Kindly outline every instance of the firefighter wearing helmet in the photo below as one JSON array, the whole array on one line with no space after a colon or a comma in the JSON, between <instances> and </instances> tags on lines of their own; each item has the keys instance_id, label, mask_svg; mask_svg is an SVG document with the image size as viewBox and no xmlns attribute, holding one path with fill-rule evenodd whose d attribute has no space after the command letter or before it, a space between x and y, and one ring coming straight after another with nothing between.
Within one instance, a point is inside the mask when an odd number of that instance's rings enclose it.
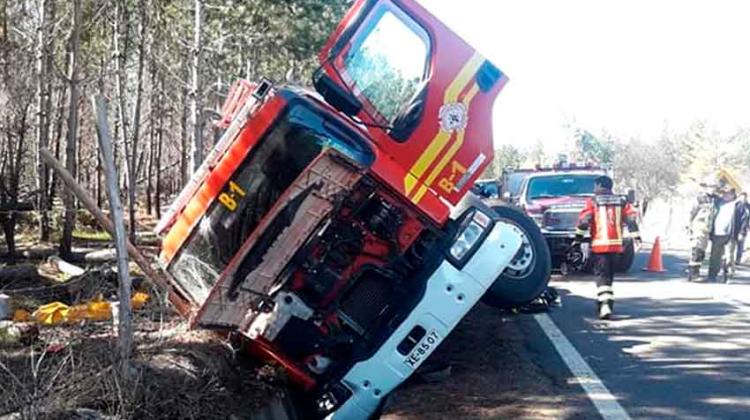
<instances>
[{"instance_id":1,"label":"firefighter wearing helmet","mask_svg":"<svg viewBox=\"0 0 750 420\"><path fill-rule=\"evenodd\" d=\"M600 319L610 319L613 309L614 301L613 284L616 259L624 251L623 240L623 231L626 224L637 245L641 241L637 224L637 212L624 196L612 194L613 180L605 175L595 179L594 197L588 200L585 207L580 213L576 238L577 243L581 241L586 232L591 232L591 240L590 249L594 256L599 275L597 280L598 314Z\"/></svg>"}]
</instances>

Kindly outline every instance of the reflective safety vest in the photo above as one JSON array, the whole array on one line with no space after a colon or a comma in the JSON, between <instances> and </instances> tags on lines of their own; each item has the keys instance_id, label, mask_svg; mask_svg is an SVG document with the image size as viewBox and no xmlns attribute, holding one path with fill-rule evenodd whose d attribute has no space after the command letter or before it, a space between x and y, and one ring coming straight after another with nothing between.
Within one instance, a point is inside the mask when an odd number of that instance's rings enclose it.
<instances>
[{"instance_id":1,"label":"reflective safety vest","mask_svg":"<svg viewBox=\"0 0 750 420\"><path fill-rule=\"evenodd\" d=\"M636 221L637 212L624 196L609 194L601 194L587 200L585 207L581 212L579 216L578 228L575 234L579 237L583 236L587 231L591 231L591 249L593 253L623 253L623 231L626 223L630 230L630 236L639 237Z\"/></svg>"}]
</instances>

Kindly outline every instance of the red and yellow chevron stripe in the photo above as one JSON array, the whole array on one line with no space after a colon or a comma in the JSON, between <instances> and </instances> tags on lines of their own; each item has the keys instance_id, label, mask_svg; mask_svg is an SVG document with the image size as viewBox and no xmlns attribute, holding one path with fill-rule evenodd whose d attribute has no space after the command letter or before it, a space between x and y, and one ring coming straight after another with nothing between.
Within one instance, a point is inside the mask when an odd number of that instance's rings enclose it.
<instances>
[{"instance_id":1,"label":"red and yellow chevron stripe","mask_svg":"<svg viewBox=\"0 0 750 420\"><path fill-rule=\"evenodd\" d=\"M437 177L460 149L463 143L465 130L459 130L455 132L450 132L440 129L428 146L414 163L404 178L404 188L407 196L415 203L419 203L424 195ZM458 102L460 94L464 93L461 100L468 110L472 101L480 89L476 82L472 82L477 71L485 59L478 53L474 53L445 90L443 104L448 104ZM428 169L434 164L438 157L446 149L442 157L428 174ZM416 188L419 180L423 181L420 186Z\"/></svg>"}]
</instances>

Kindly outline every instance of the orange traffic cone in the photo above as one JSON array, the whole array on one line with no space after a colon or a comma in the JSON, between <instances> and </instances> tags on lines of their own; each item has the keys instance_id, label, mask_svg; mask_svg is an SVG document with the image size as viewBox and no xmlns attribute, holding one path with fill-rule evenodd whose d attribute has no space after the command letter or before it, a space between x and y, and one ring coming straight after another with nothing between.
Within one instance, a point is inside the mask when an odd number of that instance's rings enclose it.
<instances>
[{"instance_id":1,"label":"orange traffic cone","mask_svg":"<svg viewBox=\"0 0 750 420\"><path fill-rule=\"evenodd\" d=\"M666 271L663 266L661 251L660 242L660 237L657 236L654 242L648 264L643 270L650 272L662 272Z\"/></svg>"}]
</instances>

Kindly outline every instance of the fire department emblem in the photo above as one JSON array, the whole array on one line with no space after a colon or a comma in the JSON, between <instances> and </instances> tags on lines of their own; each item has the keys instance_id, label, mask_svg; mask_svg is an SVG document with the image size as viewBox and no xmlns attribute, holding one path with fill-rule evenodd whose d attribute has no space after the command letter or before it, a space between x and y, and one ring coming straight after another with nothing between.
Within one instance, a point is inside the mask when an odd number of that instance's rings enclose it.
<instances>
[{"instance_id":1,"label":"fire department emblem","mask_svg":"<svg viewBox=\"0 0 750 420\"><path fill-rule=\"evenodd\" d=\"M452 103L447 103L442 106L439 111L439 116L440 126L443 131L452 132L464 130L467 124L468 117L466 104L458 102L454 102Z\"/></svg>"}]
</instances>

